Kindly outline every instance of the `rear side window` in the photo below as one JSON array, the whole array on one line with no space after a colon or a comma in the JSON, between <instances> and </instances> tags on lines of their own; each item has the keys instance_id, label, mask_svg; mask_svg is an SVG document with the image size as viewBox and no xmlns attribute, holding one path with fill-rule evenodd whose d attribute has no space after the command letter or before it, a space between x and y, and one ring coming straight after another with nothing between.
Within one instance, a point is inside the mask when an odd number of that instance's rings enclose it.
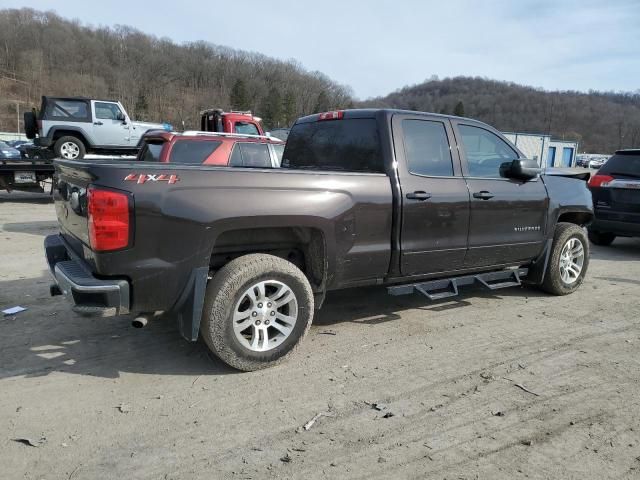
<instances>
[{"instance_id":1,"label":"rear side window","mask_svg":"<svg viewBox=\"0 0 640 480\"><path fill-rule=\"evenodd\" d=\"M147 143L144 145L138 157L138 161L151 162L159 162L161 153L164 143L165 142L159 141L160 142Z\"/></svg>"},{"instance_id":2,"label":"rear side window","mask_svg":"<svg viewBox=\"0 0 640 480\"><path fill-rule=\"evenodd\" d=\"M195 164L201 164L208 159L211 154L223 143L219 141L177 140L171 149L169 159L169 163Z\"/></svg>"},{"instance_id":3,"label":"rear side window","mask_svg":"<svg viewBox=\"0 0 640 480\"><path fill-rule=\"evenodd\" d=\"M510 162L515 159L519 158L518 153L499 137L493 133L482 128L466 125L459 125L459 129L461 136L461 142L465 152L470 177L500 178L500 165L505 162Z\"/></svg>"},{"instance_id":4,"label":"rear side window","mask_svg":"<svg viewBox=\"0 0 640 480\"><path fill-rule=\"evenodd\" d=\"M453 176L453 170L452 159L445 127L442 122L421 120L404 119L402 124L405 152L409 171L413 174L431 176Z\"/></svg>"},{"instance_id":5,"label":"rear side window","mask_svg":"<svg viewBox=\"0 0 640 480\"><path fill-rule=\"evenodd\" d=\"M45 113L44 117L47 118L71 121L88 121L90 118L88 102L83 100L71 100L49 99L45 108Z\"/></svg>"},{"instance_id":6,"label":"rear side window","mask_svg":"<svg viewBox=\"0 0 640 480\"><path fill-rule=\"evenodd\" d=\"M640 153L634 154L626 154L615 154L603 165L599 171L600 174L611 174L634 177L640 178Z\"/></svg>"},{"instance_id":7,"label":"rear side window","mask_svg":"<svg viewBox=\"0 0 640 480\"><path fill-rule=\"evenodd\" d=\"M289 135L283 156L282 167L296 169L384 173L384 167L376 121L372 119L342 119L295 124Z\"/></svg>"},{"instance_id":8,"label":"rear side window","mask_svg":"<svg viewBox=\"0 0 640 480\"><path fill-rule=\"evenodd\" d=\"M246 143L238 142L234 147L232 155L229 164L232 166L241 167L270 168L272 167L269 149L267 144L253 143Z\"/></svg>"},{"instance_id":9,"label":"rear side window","mask_svg":"<svg viewBox=\"0 0 640 480\"><path fill-rule=\"evenodd\" d=\"M257 128L254 124L246 122L235 122L234 133L243 134L255 135L259 135L259 132Z\"/></svg>"}]
</instances>

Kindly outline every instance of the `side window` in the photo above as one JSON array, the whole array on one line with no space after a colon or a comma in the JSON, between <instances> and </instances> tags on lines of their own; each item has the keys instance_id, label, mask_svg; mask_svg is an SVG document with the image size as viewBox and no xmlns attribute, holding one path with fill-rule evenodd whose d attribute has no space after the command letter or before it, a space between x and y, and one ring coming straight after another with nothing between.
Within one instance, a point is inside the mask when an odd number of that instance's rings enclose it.
<instances>
[{"instance_id":1,"label":"side window","mask_svg":"<svg viewBox=\"0 0 640 480\"><path fill-rule=\"evenodd\" d=\"M250 143L236 143L228 165L235 166L266 168L271 168L271 159L268 147L266 144L254 143Z\"/></svg>"},{"instance_id":2,"label":"side window","mask_svg":"<svg viewBox=\"0 0 640 480\"><path fill-rule=\"evenodd\" d=\"M164 143L165 142L156 142L152 143L146 143L143 147L138 157L138 161L151 162L159 162L161 153Z\"/></svg>"},{"instance_id":3,"label":"side window","mask_svg":"<svg viewBox=\"0 0 640 480\"><path fill-rule=\"evenodd\" d=\"M281 144L274 144L272 145L276 154L277 162L277 166L281 165L285 146Z\"/></svg>"},{"instance_id":4,"label":"side window","mask_svg":"<svg viewBox=\"0 0 640 480\"><path fill-rule=\"evenodd\" d=\"M80 100L52 100L47 105L45 112L45 117L61 119L67 119L71 121L85 120L89 118L88 105L86 101Z\"/></svg>"},{"instance_id":5,"label":"side window","mask_svg":"<svg viewBox=\"0 0 640 480\"><path fill-rule=\"evenodd\" d=\"M245 134L256 135L260 134L257 128L254 124L246 122L235 122L234 129L234 133Z\"/></svg>"},{"instance_id":6,"label":"side window","mask_svg":"<svg viewBox=\"0 0 640 480\"><path fill-rule=\"evenodd\" d=\"M118 119L119 114L121 114L121 111L117 104L112 103L100 102L95 102L95 114L97 119L116 120Z\"/></svg>"},{"instance_id":7,"label":"side window","mask_svg":"<svg viewBox=\"0 0 640 480\"><path fill-rule=\"evenodd\" d=\"M219 141L191 140L177 140L172 147L169 159L169 163L196 164L201 164L207 160L216 149L223 143Z\"/></svg>"},{"instance_id":8,"label":"side window","mask_svg":"<svg viewBox=\"0 0 640 480\"><path fill-rule=\"evenodd\" d=\"M461 142L465 152L470 177L500 178L500 165L505 162L509 162L520 157L518 153L503 140L499 137L491 132L482 128L466 125L458 125L461 136Z\"/></svg>"},{"instance_id":9,"label":"side window","mask_svg":"<svg viewBox=\"0 0 640 480\"><path fill-rule=\"evenodd\" d=\"M453 166L449 143L445 127L442 122L421 120L404 119L402 123L405 151L408 168L412 174L432 176L453 176Z\"/></svg>"}]
</instances>

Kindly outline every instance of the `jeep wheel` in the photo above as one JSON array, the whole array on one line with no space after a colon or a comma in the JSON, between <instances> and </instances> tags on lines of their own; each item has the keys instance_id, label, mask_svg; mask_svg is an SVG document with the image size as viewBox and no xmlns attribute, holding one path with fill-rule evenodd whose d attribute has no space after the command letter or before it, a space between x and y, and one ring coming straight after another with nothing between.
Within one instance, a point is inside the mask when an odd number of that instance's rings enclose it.
<instances>
[{"instance_id":1,"label":"jeep wheel","mask_svg":"<svg viewBox=\"0 0 640 480\"><path fill-rule=\"evenodd\" d=\"M69 160L78 160L84 158L86 151L85 147L82 141L75 137L71 136L64 136L57 140L54 147L54 150L56 157Z\"/></svg>"},{"instance_id":2,"label":"jeep wheel","mask_svg":"<svg viewBox=\"0 0 640 480\"><path fill-rule=\"evenodd\" d=\"M212 352L229 365L242 371L251 371L275 365L291 354L309 329L313 317L314 305L311 287L305 275L293 264L281 258L264 254L250 254L238 258L230 262L217 272L207 287L202 323L200 331L203 339Z\"/></svg>"},{"instance_id":3,"label":"jeep wheel","mask_svg":"<svg viewBox=\"0 0 640 480\"><path fill-rule=\"evenodd\" d=\"M615 240L616 236L612 233L602 232L593 231L589 230L588 235L589 240L594 244L600 246L609 246Z\"/></svg>"},{"instance_id":4,"label":"jeep wheel","mask_svg":"<svg viewBox=\"0 0 640 480\"><path fill-rule=\"evenodd\" d=\"M589 263L589 244L583 228L577 225L568 223L557 223L550 255L544 280L541 287L544 291L556 295L564 295L574 292L583 282Z\"/></svg>"}]
</instances>

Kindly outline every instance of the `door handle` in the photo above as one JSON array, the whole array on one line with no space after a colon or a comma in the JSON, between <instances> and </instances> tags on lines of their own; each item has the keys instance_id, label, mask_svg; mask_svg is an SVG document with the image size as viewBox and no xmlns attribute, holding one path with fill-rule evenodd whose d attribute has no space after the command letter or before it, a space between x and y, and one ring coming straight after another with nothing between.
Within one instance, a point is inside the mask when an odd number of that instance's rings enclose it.
<instances>
[{"instance_id":1,"label":"door handle","mask_svg":"<svg viewBox=\"0 0 640 480\"><path fill-rule=\"evenodd\" d=\"M97 121L99 122L95 122L92 124L97 125L103 125L103 122L101 122Z\"/></svg>"},{"instance_id":2,"label":"door handle","mask_svg":"<svg viewBox=\"0 0 640 480\"><path fill-rule=\"evenodd\" d=\"M487 200L488 200L494 197L495 196L491 193L487 191L479 191L481 192L477 192L473 193L473 197L478 199Z\"/></svg>"},{"instance_id":3,"label":"door handle","mask_svg":"<svg viewBox=\"0 0 640 480\"><path fill-rule=\"evenodd\" d=\"M407 193L406 196L407 199L410 199L423 201L429 199L432 195L429 193L422 191L414 191L416 192Z\"/></svg>"}]
</instances>

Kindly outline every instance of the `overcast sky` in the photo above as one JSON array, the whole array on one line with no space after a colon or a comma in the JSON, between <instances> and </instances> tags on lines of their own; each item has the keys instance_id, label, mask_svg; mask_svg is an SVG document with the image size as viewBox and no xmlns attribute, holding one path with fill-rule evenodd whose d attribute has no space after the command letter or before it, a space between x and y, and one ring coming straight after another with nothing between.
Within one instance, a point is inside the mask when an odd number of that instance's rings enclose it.
<instances>
[{"instance_id":1,"label":"overcast sky","mask_svg":"<svg viewBox=\"0 0 640 480\"><path fill-rule=\"evenodd\" d=\"M261 53L281 59L296 59L310 70L319 70L338 82L351 86L359 98L384 95L403 86L422 82L433 75L441 77L460 75L481 76L551 89L636 91L640 89L640 0L497 0L493 1L451 0L338 0L224 0L157 0L153 2L110 0L95 1L77 0L0 0L0 7L30 7L42 10L54 10L63 17L74 18L93 26L123 24L160 37L168 37L179 43L198 40Z\"/></svg>"}]
</instances>

